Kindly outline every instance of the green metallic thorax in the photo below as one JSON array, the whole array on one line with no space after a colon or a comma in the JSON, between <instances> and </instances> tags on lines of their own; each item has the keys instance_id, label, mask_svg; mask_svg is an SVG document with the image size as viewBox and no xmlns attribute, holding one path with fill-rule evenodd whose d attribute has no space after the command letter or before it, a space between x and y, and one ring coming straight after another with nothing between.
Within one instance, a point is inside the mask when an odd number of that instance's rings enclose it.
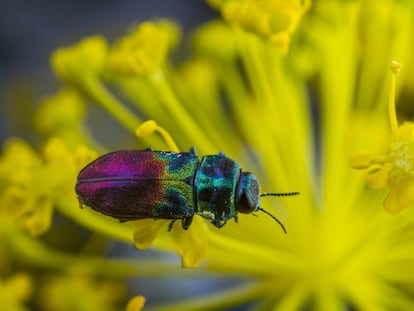
<instances>
[{"instance_id":1,"label":"green metallic thorax","mask_svg":"<svg viewBox=\"0 0 414 311\"><path fill-rule=\"evenodd\" d=\"M235 208L235 202L237 183L239 179L241 170L240 166L234 161L221 154L205 156L201 159L195 178L194 183L196 209L196 213L212 222L217 227L223 227L227 221L232 218L237 218L237 212Z\"/></svg>"}]
</instances>

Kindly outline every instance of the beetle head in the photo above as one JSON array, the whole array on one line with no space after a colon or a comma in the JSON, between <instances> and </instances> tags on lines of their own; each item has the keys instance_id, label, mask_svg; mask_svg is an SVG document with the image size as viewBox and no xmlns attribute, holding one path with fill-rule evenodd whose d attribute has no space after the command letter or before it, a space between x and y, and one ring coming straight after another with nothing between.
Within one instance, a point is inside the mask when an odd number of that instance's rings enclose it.
<instances>
[{"instance_id":1,"label":"beetle head","mask_svg":"<svg viewBox=\"0 0 414 311\"><path fill-rule=\"evenodd\" d=\"M240 177L236 192L236 198L235 203L237 212L244 213L252 213L256 211L260 211L266 214L276 221L281 227L286 234L286 230L283 224L272 214L264 209L260 207L260 196L293 196L299 194L298 192L280 193L266 193L260 194L260 188L259 183L255 175L251 173L247 172L243 172Z\"/></svg>"},{"instance_id":2,"label":"beetle head","mask_svg":"<svg viewBox=\"0 0 414 311\"><path fill-rule=\"evenodd\" d=\"M240 177L240 178L236 193L236 209L238 212L248 214L256 211L259 209L260 201L260 190L259 183L255 175L251 173L247 172L243 172Z\"/></svg>"}]
</instances>

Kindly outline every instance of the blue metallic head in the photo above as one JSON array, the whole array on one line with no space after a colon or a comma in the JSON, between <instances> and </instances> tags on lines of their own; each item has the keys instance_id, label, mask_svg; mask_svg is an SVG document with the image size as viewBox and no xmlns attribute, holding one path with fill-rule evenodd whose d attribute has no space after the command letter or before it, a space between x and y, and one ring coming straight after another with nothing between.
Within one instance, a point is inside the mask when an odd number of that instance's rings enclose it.
<instances>
[{"instance_id":1,"label":"blue metallic head","mask_svg":"<svg viewBox=\"0 0 414 311\"><path fill-rule=\"evenodd\" d=\"M260 211L266 214L276 221L281 227L286 234L286 230L283 224L273 215L264 209L260 207L260 196L288 196L297 195L299 192L281 193L266 193L260 194L260 188L259 183L257 178L254 174L247 172L243 172L240 177L237 187L236 192L235 204L235 208L238 212L247 214L255 212Z\"/></svg>"},{"instance_id":2,"label":"blue metallic head","mask_svg":"<svg viewBox=\"0 0 414 311\"><path fill-rule=\"evenodd\" d=\"M254 212L258 210L260 206L260 188L258 180L254 174L247 172L243 172L240 177L240 178L236 192L236 197L235 202L236 210L241 213L245 213L246 214Z\"/></svg>"}]
</instances>

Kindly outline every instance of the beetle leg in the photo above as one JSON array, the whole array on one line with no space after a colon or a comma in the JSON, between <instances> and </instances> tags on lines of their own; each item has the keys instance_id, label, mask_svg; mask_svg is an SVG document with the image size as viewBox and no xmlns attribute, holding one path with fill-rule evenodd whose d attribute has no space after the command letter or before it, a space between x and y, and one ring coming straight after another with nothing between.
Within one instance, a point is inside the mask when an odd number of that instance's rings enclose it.
<instances>
[{"instance_id":1,"label":"beetle leg","mask_svg":"<svg viewBox=\"0 0 414 311\"><path fill-rule=\"evenodd\" d=\"M226 223L227 222L213 221L215 220L211 221L214 226L218 228L222 228Z\"/></svg>"},{"instance_id":2,"label":"beetle leg","mask_svg":"<svg viewBox=\"0 0 414 311\"><path fill-rule=\"evenodd\" d=\"M192 222L193 218L193 216L191 216L182 219L182 226L184 230L187 230L190 226ZM172 229L174 224L178 219L173 219L170 223L168 227L168 232L171 232Z\"/></svg>"},{"instance_id":3,"label":"beetle leg","mask_svg":"<svg viewBox=\"0 0 414 311\"><path fill-rule=\"evenodd\" d=\"M196 148L194 146L190 147L190 151L189 149L190 154L197 155Z\"/></svg>"},{"instance_id":4,"label":"beetle leg","mask_svg":"<svg viewBox=\"0 0 414 311\"><path fill-rule=\"evenodd\" d=\"M82 209L83 209L83 204L80 198L78 197L77 197L79 204L79 208Z\"/></svg>"},{"instance_id":5,"label":"beetle leg","mask_svg":"<svg viewBox=\"0 0 414 311\"><path fill-rule=\"evenodd\" d=\"M146 148L145 151L147 151L152 152L153 150L153 148L149 147L150 148Z\"/></svg>"},{"instance_id":6,"label":"beetle leg","mask_svg":"<svg viewBox=\"0 0 414 311\"><path fill-rule=\"evenodd\" d=\"M188 216L190 217L186 217L182 219L182 228L185 230L187 230L190 226L192 222L193 218L193 216Z\"/></svg>"},{"instance_id":7,"label":"beetle leg","mask_svg":"<svg viewBox=\"0 0 414 311\"><path fill-rule=\"evenodd\" d=\"M177 219L174 219L169 223L168 228L168 232L171 232L172 229L174 224Z\"/></svg>"},{"instance_id":8,"label":"beetle leg","mask_svg":"<svg viewBox=\"0 0 414 311\"><path fill-rule=\"evenodd\" d=\"M238 216L235 216L234 218L236 223L238 223Z\"/></svg>"}]
</instances>

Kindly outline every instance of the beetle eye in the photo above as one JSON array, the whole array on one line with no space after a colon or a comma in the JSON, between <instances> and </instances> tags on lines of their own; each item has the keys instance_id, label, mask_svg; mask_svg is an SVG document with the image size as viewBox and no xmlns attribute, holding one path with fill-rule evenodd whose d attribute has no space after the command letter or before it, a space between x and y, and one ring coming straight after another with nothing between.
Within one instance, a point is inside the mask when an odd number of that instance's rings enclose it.
<instances>
[{"instance_id":1,"label":"beetle eye","mask_svg":"<svg viewBox=\"0 0 414 311\"><path fill-rule=\"evenodd\" d=\"M236 210L241 213L251 213L257 210L259 206L260 202L259 203L260 197L259 192L260 192L259 188L259 184L256 176L250 173L242 173L239 184L237 192L236 206Z\"/></svg>"}]
</instances>

